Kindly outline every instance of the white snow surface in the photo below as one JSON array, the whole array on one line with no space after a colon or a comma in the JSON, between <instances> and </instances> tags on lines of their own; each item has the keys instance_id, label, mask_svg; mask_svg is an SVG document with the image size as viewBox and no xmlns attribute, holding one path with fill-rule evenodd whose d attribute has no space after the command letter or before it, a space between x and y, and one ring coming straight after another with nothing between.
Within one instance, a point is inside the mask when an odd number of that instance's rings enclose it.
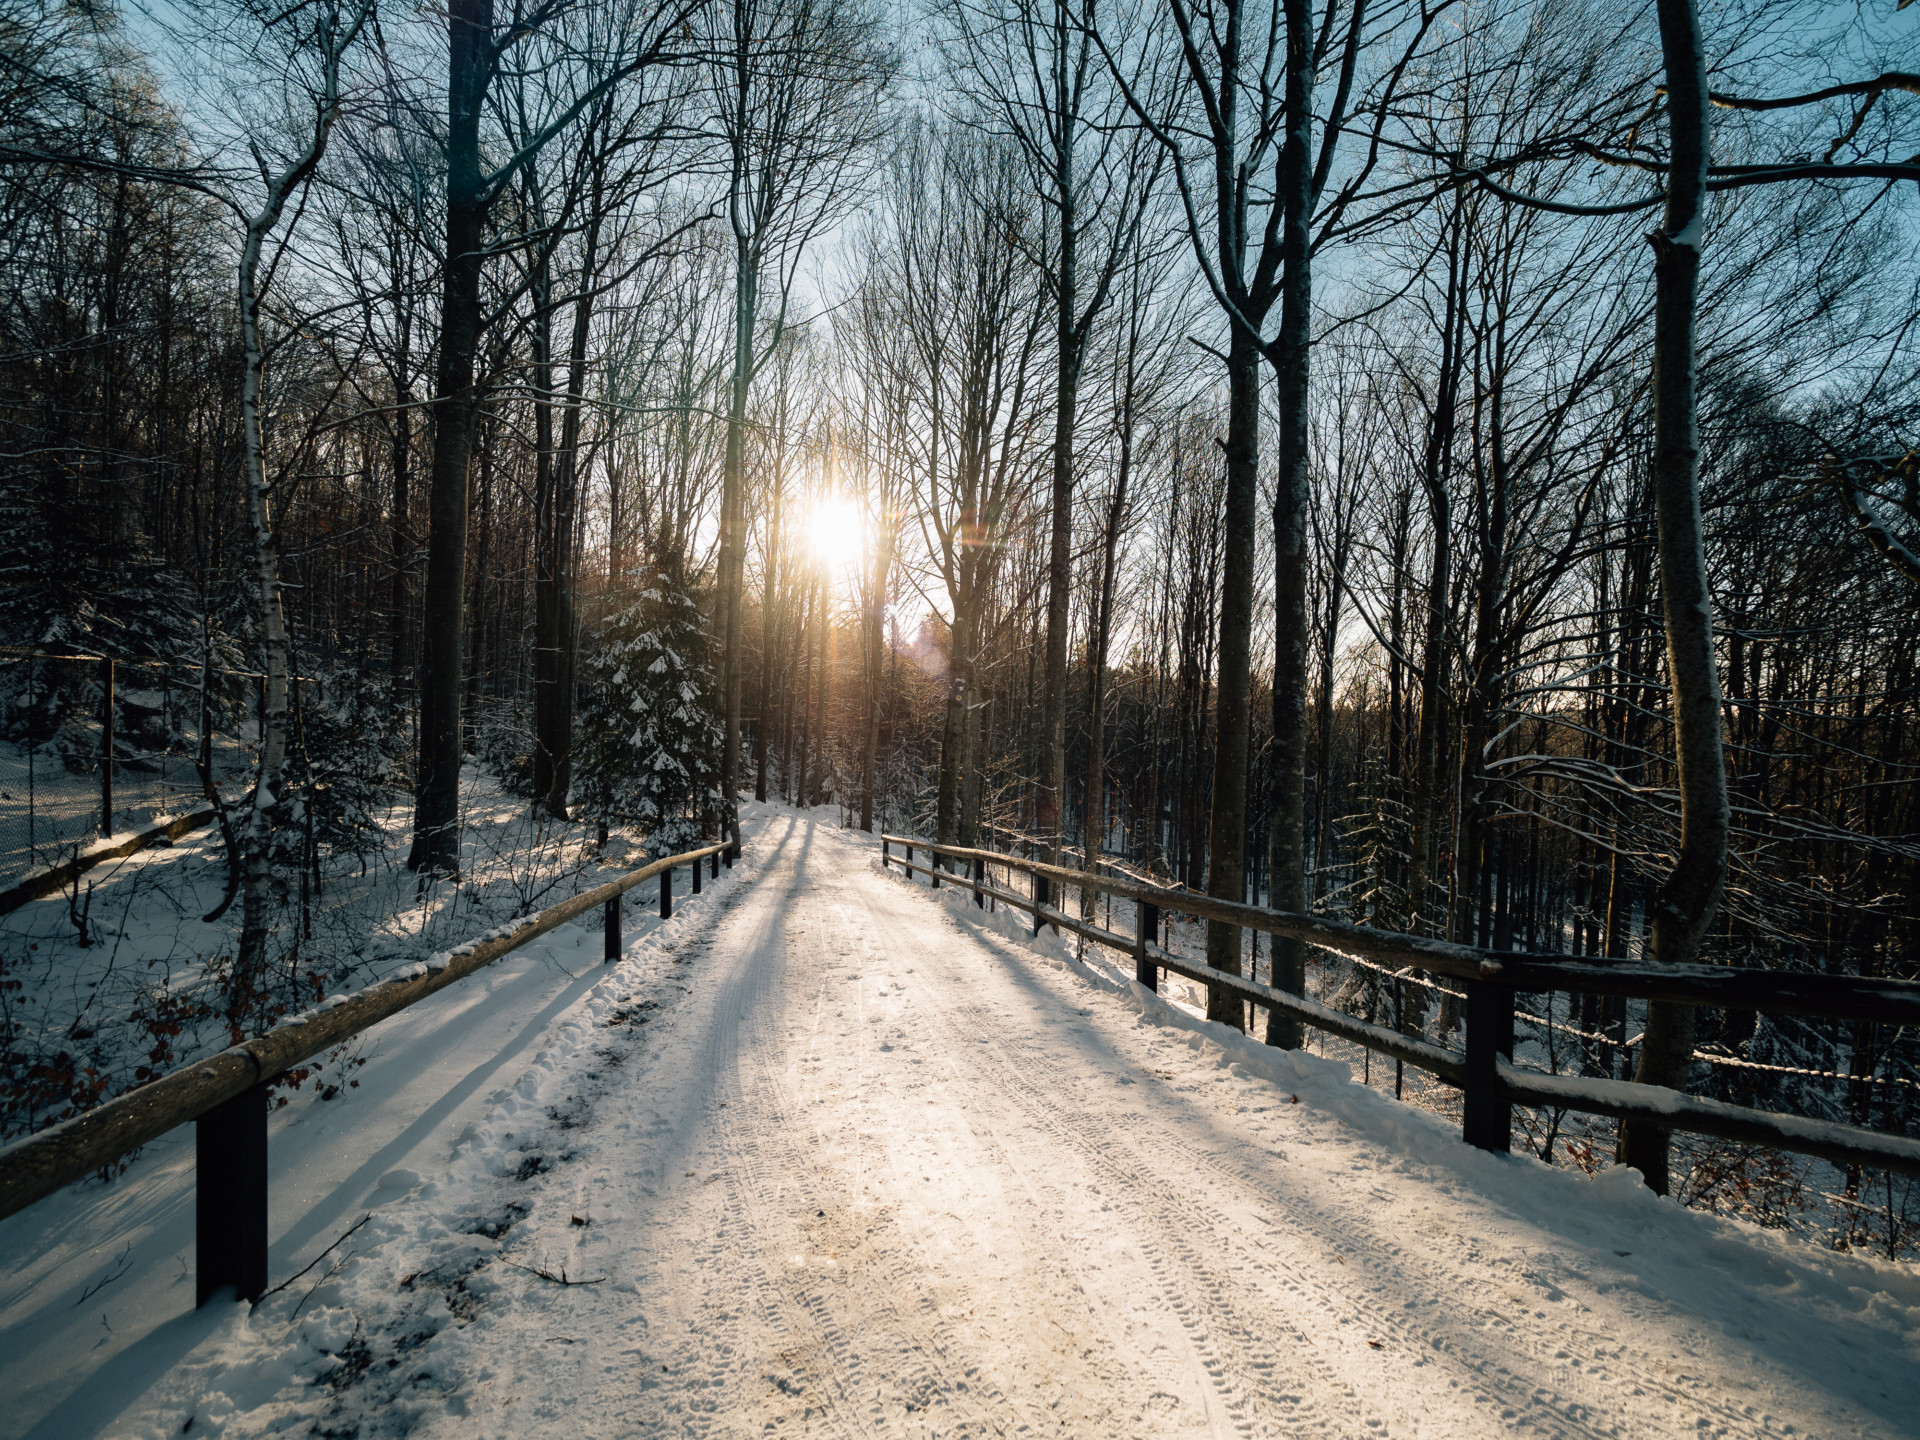
<instances>
[{"instance_id":1,"label":"white snow surface","mask_svg":"<svg viewBox=\"0 0 1920 1440\"><path fill-rule=\"evenodd\" d=\"M598 966L599 937L570 927L378 1029L360 1089L328 1103L301 1096L273 1122L271 1277L277 1283L339 1246L256 1309L222 1299L193 1310L191 1130L153 1145L121 1180L68 1190L0 1224L0 1432L10 1436L702 1436L706 1435L1885 1436L1920 1434L1920 1278L1913 1267L1839 1254L1654 1198L1623 1168L1597 1178L1470 1150L1437 1118L1354 1083L1346 1065L1267 1049L1145 992L1106 962L1080 963L1064 941L879 869L877 844L814 813L750 807L744 864L664 923L630 920L624 961Z\"/></svg>"}]
</instances>

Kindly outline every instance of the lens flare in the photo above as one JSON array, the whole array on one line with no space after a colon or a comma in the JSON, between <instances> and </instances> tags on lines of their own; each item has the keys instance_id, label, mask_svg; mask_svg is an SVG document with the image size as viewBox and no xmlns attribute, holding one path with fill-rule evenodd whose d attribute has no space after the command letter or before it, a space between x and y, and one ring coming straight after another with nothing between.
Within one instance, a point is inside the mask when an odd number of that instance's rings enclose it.
<instances>
[{"instance_id":1,"label":"lens flare","mask_svg":"<svg viewBox=\"0 0 1920 1440\"><path fill-rule=\"evenodd\" d=\"M849 580L857 575L866 551L865 519L859 507L844 497L823 495L815 500L810 510L807 526L808 544L816 561L834 580Z\"/></svg>"}]
</instances>

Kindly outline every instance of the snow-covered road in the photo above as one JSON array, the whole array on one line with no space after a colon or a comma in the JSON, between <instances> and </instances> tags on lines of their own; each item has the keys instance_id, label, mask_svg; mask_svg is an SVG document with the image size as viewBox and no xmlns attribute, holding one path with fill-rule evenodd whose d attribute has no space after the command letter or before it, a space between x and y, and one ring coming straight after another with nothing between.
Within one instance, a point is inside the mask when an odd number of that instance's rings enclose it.
<instances>
[{"instance_id":1,"label":"snow-covered road","mask_svg":"<svg viewBox=\"0 0 1920 1440\"><path fill-rule=\"evenodd\" d=\"M1621 1172L1598 1180L1468 1150L1435 1119L1350 1082L1343 1065L1268 1051L1144 995L1112 969L1073 962L1064 944L877 869L877 845L788 811L759 813L744 868L704 906L572 1001L516 1091L467 1129L442 1167L387 1176L367 1225L316 1271L251 1314L235 1305L204 1319L180 1360L116 1409L105 1434L300 1433L449 1436L916 1435L1896 1435L1920 1433L1920 1279L1912 1268L1829 1254L1653 1199Z\"/></svg>"}]
</instances>

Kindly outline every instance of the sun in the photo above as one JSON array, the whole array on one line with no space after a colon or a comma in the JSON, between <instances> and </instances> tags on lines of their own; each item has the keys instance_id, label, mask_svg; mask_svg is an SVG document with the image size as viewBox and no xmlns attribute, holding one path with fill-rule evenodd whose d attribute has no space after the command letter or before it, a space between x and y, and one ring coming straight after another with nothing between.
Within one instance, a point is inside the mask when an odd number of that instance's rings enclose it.
<instances>
[{"instance_id":1,"label":"sun","mask_svg":"<svg viewBox=\"0 0 1920 1440\"><path fill-rule=\"evenodd\" d=\"M845 497L828 495L817 498L810 508L806 528L808 544L816 562L835 580L852 579L859 571L866 549L865 519L859 507Z\"/></svg>"}]
</instances>

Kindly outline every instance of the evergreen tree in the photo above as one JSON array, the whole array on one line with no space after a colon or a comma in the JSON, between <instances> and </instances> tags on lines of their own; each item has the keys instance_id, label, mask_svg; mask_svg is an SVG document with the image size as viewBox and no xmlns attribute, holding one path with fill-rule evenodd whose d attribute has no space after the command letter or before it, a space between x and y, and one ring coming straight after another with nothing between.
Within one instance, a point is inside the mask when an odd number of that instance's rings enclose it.
<instances>
[{"instance_id":1,"label":"evergreen tree","mask_svg":"<svg viewBox=\"0 0 1920 1440\"><path fill-rule=\"evenodd\" d=\"M683 579L669 567L653 569L635 600L602 628L583 664L588 691L582 710L574 798L584 814L608 824L630 824L646 832L648 854L659 857L694 847L715 811L717 771L722 734L710 641L702 626L700 610Z\"/></svg>"},{"instance_id":2,"label":"evergreen tree","mask_svg":"<svg viewBox=\"0 0 1920 1440\"><path fill-rule=\"evenodd\" d=\"M1409 915L1409 899L1405 883L1405 859L1411 844L1411 818L1395 778L1388 776L1378 755L1365 760L1358 788L1359 810L1338 822L1352 857L1353 880L1328 899L1344 911L1351 922L1389 931L1405 931ZM1336 1006L1378 1024L1383 1020L1411 1035L1422 1034L1427 1010L1426 990L1414 979L1397 979L1377 969L1355 964L1334 998Z\"/></svg>"}]
</instances>

